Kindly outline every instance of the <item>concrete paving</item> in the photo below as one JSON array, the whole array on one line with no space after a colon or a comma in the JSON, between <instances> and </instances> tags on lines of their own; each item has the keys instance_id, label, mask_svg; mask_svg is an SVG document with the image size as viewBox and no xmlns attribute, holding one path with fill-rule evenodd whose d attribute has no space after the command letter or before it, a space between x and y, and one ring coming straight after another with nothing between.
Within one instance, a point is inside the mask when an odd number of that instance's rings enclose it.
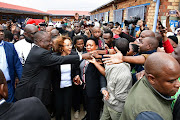
<instances>
[{"instance_id":1,"label":"concrete paving","mask_svg":"<svg viewBox=\"0 0 180 120\"><path fill-rule=\"evenodd\" d=\"M84 111L82 106L81 105L80 115L78 119L75 119L74 116L74 110L72 108L71 113L71 120L82 120L82 117L83 119L85 115L85 111ZM50 120L56 120L55 117Z\"/></svg>"}]
</instances>

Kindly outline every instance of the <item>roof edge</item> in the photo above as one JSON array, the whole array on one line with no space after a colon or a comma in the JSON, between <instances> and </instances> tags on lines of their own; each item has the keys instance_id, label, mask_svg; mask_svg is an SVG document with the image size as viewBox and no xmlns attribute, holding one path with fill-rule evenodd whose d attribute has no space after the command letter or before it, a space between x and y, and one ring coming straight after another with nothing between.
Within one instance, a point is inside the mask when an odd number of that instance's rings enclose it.
<instances>
[{"instance_id":1,"label":"roof edge","mask_svg":"<svg viewBox=\"0 0 180 120\"><path fill-rule=\"evenodd\" d=\"M90 13L97 11L97 10L102 8L109 4L111 4L116 0L113 0L109 1L109 2L104 4L97 8L89 12Z\"/></svg>"}]
</instances>

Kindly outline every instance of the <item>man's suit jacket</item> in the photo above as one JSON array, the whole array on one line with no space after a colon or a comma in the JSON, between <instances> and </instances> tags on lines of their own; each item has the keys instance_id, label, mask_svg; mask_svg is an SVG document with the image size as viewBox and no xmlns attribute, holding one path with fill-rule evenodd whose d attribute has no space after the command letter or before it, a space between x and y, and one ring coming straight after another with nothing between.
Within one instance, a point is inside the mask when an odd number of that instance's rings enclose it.
<instances>
[{"instance_id":1,"label":"man's suit jacket","mask_svg":"<svg viewBox=\"0 0 180 120\"><path fill-rule=\"evenodd\" d=\"M61 74L61 72L60 65L57 65L52 68L53 69L52 73L53 73L52 77L53 75L52 84L53 90L56 90L60 88ZM75 63L77 64L71 64L71 79L72 81L75 76L80 74L79 68L79 64L80 62ZM77 52L72 51L70 55L78 55ZM54 53L54 55L60 56L62 54L58 53Z\"/></svg>"},{"instance_id":2,"label":"man's suit jacket","mask_svg":"<svg viewBox=\"0 0 180 120\"><path fill-rule=\"evenodd\" d=\"M68 32L68 36L72 39L70 40L73 40L74 35L75 37L74 30L70 32ZM86 44L88 37L82 33L80 35L84 37L84 44Z\"/></svg>"},{"instance_id":3,"label":"man's suit jacket","mask_svg":"<svg viewBox=\"0 0 180 120\"><path fill-rule=\"evenodd\" d=\"M97 97L101 94L100 93L101 88L106 87L107 84L106 81L105 77L102 75L94 65L95 64L89 63L87 68L85 72L85 77L86 87L85 85L86 89L86 93L88 97Z\"/></svg>"},{"instance_id":4,"label":"man's suit jacket","mask_svg":"<svg viewBox=\"0 0 180 120\"><path fill-rule=\"evenodd\" d=\"M30 97L32 98L28 98L20 100L14 103L10 103L4 102L4 103L0 105L0 120L50 120L50 117L48 112L45 107L38 98L34 97Z\"/></svg>"},{"instance_id":5,"label":"man's suit jacket","mask_svg":"<svg viewBox=\"0 0 180 120\"><path fill-rule=\"evenodd\" d=\"M22 71L22 65L20 61L16 51L13 44L8 42L4 41L4 48L6 56L7 64L8 64L9 74L11 79L11 83L13 87L15 84L15 80L16 74L20 80L21 79Z\"/></svg>"},{"instance_id":6,"label":"man's suit jacket","mask_svg":"<svg viewBox=\"0 0 180 120\"><path fill-rule=\"evenodd\" d=\"M64 56L60 56L52 55L50 51L46 50L35 45L31 50L28 56L23 69L22 78L18 85L17 86L15 93L15 96L17 100L33 96L37 97L44 103L42 104L48 105L50 101L50 93L51 85L52 73L51 66L57 65L64 64L76 63L79 62L79 57L78 55Z\"/></svg>"}]
</instances>

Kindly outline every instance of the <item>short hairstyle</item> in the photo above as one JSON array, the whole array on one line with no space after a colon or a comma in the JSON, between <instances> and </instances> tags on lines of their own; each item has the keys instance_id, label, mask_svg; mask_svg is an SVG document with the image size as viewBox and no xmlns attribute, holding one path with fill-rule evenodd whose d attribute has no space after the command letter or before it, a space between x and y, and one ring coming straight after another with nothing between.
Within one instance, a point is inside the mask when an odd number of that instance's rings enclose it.
<instances>
[{"instance_id":1,"label":"short hairstyle","mask_svg":"<svg viewBox=\"0 0 180 120\"><path fill-rule=\"evenodd\" d=\"M159 45L159 41L154 37L146 37L143 39L149 39L148 42L148 43L152 45L152 49L157 49Z\"/></svg>"},{"instance_id":2,"label":"short hairstyle","mask_svg":"<svg viewBox=\"0 0 180 120\"><path fill-rule=\"evenodd\" d=\"M114 22L110 21L112 22L108 22L114 25Z\"/></svg>"},{"instance_id":3,"label":"short hairstyle","mask_svg":"<svg viewBox=\"0 0 180 120\"><path fill-rule=\"evenodd\" d=\"M172 40L177 44L178 44L178 38L175 36L168 36L168 38L170 38Z\"/></svg>"},{"instance_id":4,"label":"short hairstyle","mask_svg":"<svg viewBox=\"0 0 180 120\"><path fill-rule=\"evenodd\" d=\"M118 51L119 49L124 56L128 53L126 52L129 51L129 41L127 39L123 38L119 38L115 40L115 45L118 49Z\"/></svg>"},{"instance_id":5,"label":"short hairstyle","mask_svg":"<svg viewBox=\"0 0 180 120\"><path fill-rule=\"evenodd\" d=\"M86 41L91 40L93 40L94 41L97 46L98 44L98 40L96 38L92 37L91 37Z\"/></svg>"},{"instance_id":6,"label":"short hairstyle","mask_svg":"<svg viewBox=\"0 0 180 120\"><path fill-rule=\"evenodd\" d=\"M65 40L68 39L71 41L71 38L66 36L57 36L56 39L57 39L57 43L58 47L60 50L61 52L63 49L63 45Z\"/></svg>"},{"instance_id":7,"label":"short hairstyle","mask_svg":"<svg viewBox=\"0 0 180 120\"><path fill-rule=\"evenodd\" d=\"M13 39L13 34L8 30L4 30L4 39L9 39L11 42Z\"/></svg>"},{"instance_id":8,"label":"short hairstyle","mask_svg":"<svg viewBox=\"0 0 180 120\"><path fill-rule=\"evenodd\" d=\"M138 49L139 51L139 46L136 44L129 44L132 46L133 52L139 53L137 52L139 52Z\"/></svg>"},{"instance_id":9,"label":"short hairstyle","mask_svg":"<svg viewBox=\"0 0 180 120\"><path fill-rule=\"evenodd\" d=\"M81 35L76 35L78 36L74 36L73 39L73 45L75 45L77 41L78 40L83 39L84 42L84 37Z\"/></svg>"},{"instance_id":10,"label":"short hairstyle","mask_svg":"<svg viewBox=\"0 0 180 120\"><path fill-rule=\"evenodd\" d=\"M34 42L36 42L41 39L43 38L40 38L46 34L49 34L47 32L43 31L39 31L35 33L34 36Z\"/></svg>"},{"instance_id":11,"label":"short hairstyle","mask_svg":"<svg viewBox=\"0 0 180 120\"><path fill-rule=\"evenodd\" d=\"M114 23L117 24L119 26L120 26L119 22Z\"/></svg>"},{"instance_id":12,"label":"short hairstyle","mask_svg":"<svg viewBox=\"0 0 180 120\"><path fill-rule=\"evenodd\" d=\"M113 32L110 30L106 30L103 32L107 34L108 33L109 33L112 39L113 35Z\"/></svg>"}]
</instances>

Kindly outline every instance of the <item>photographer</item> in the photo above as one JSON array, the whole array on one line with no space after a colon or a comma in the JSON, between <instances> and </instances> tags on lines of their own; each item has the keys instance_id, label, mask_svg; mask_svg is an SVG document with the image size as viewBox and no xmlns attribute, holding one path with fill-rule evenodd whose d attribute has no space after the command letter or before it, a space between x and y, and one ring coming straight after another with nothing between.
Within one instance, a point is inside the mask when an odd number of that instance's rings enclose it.
<instances>
[{"instance_id":1,"label":"photographer","mask_svg":"<svg viewBox=\"0 0 180 120\"><path fill-rule=\"evenodd\" d=\"M139 38L142 31L145 30L149 30L149 28L147 27L145 27L145 21L141 19L142 20L138 20L137 24L139 27L139 31L136 32L136 38Z\"/></svg>"},{"instance_id":2,"label":"photographer","mask_svg":"<svg viewBox=\"0 0 180 120\"><path fill-rule=\"evenodd\" d=\"M129 30L129 35L134 36L132 37L136 37L136 31L135 30L138 20L140 20L140 17L132 17L130 20L126 20L124 21L125 25Z\"/></svg>"}]
</instances>

